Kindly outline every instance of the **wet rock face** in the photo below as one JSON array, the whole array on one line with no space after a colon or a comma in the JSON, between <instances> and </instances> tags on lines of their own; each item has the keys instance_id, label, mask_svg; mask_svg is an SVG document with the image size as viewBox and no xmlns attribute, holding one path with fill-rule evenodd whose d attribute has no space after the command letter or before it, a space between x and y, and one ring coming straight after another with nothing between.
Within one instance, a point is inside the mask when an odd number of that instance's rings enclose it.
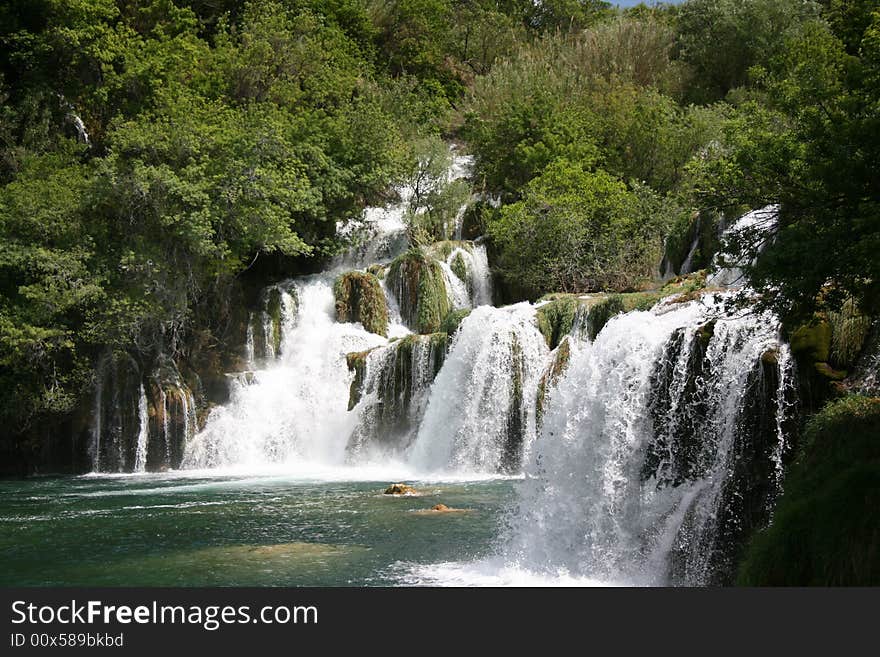
<instances>
[{"instance_id":1,"label":"wet rock face","mask_svg":"<svg viewBox=\"0 0 880 657\"><path fill-rule=\"evenodd\" d=\"M89 471L105 472L163 471L180 466L187 441L195 434L198 424L196 399L187 380L180 372L175 362L166 357L158 357L147 369L127 353L106 355L99 364L90 418L88 454L90 458Z\"/></svg>"}]
</instances>

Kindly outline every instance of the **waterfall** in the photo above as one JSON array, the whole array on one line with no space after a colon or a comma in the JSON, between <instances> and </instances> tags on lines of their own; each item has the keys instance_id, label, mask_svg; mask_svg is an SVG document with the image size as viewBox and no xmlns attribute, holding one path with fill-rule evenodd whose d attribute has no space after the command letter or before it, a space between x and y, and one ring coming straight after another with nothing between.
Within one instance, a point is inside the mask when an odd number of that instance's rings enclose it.
<instances>
[{"instance_id":1,"label":"waterfall","mask_svg":"<svg viewBox=\"0 0 880 657\"><path fill-rule=\"evenodd\" d=\"M497 551L504 564L531 572L634 584L713 584L729 582L739 553L752 530L767 523L780 490L797 409L795 365L789 347L779 339L779 322L771 315L730 316L723 310L733 291L662 301L650 310L615 314L606 296L565 297L575 307L553 319L533 304L491 307L491 285L485 245L467 242L443 242L387 265L406 250L400 205L368 213L363 238L323 272L268 286L251 312L245 347L250 372L232 377L230 402L213 408L198 431L194 401L188 387L179 397L184 418L182 467L305 465L307 469L347 465L354 476L371 462L396 462L425 477L523 475ZM389 306L388 338L366 331L360 323L337 322L333 286L340 273L366 269L378 276ZM400 319L416 312L425 286L435 290L440 273L452 308L469 310L422 325L427 335L413 334ZM733 240L775 221L776 205L745 215L730 231ZM736 264L715 274L715 285L732 285L739 276ZM550 320L554 337L544 337ZM397 268L393 281L382 277Z\"/></svg>"},{"instance_id":2,"label":"waterfall","mask_svg":"<svg viewBox=\"0 0 880 657\"><path fill-rule=\"evenodd\" d=\"M188 442L182 467L210 467L226 465L257 465L298 460L341 463L353 420L347 410L351 377L347 369L345 355L385 344L386 339L366 331L358 324L336 323L332 285L335 274L331 272L290 282L299 301L295 320L282 323L281 353L276 361L255 372L251 384L234 383L229 403L212 410L202 431Z\"/></svg>"},{"instance_id":3,"label":"waterfall","mask_svg":"<svg viewBox=\"0 0 880 657\"><path fill-rule=\"evenodd\" d=\"M471 301L466 282L461 280L452 270L450 266L445 262L439 261L443 276L449 302L453 309L463 309L471 307Z\"/></svg>"},{"instance_id":4,"label":"waterfall","mask_svg":"<svg viewBox=\"0 0 880 657\"><path fill-rule=\"evenodd\" d=\"M408 456L411 463L420 469L479 472L508 472L518 470L520 461L531 445L535 429L535 389L548 353L544 338L536 328L533 307L527 303L505 308L478 307L464 320L454 339L444 364L433 384L424 419Z\"/></svg>"},{"instance_id":5,"label":"waterfall","mask_svg":"<svg viewBox=\"0 0 880 657\"><path fill-rule=\"evenodd\" d=\"M480 243L472 244L462 242L463 246L457 246L453 248L445 259L444 274L447 280L447 287L454 286L453 298L455 307L461 308L492 304L491 277L485 245ZM459 282L463 284L465 288L458 289ZM454 282L448 282L451 276Z\"/></svg>"},{"instance_id":6,"label":"waterfall","mask_svg":"<svg viewBox=\"0 0 880 657\"><path fill-rule=\"evenodd\" d=\"M395 455L410 444L423 416L432 382L445 360L447 341L446 334L410 335L387 346L374 349L368 352L363 359L362 381L354 380L348 405L359 417L358 424L348 443L349 462L373 460L383 451Z\"/></svg>"},{"instance_id":7,"label":"waterfall","mask_svg":"<svg viewBox=\"0 0 880 657\"><path fill-rule=\"evenodd\" d=\"M248 322L246 330L245 355L246 362L249 368L253 369L255 365L255 348L253 322L253 313L249 313L248 318Z\"/></svg>"},{"instance_id":8,"label":"waterfall","mask_svg":"<svg viewBox=\"0 0 880 657\"><path fill-rule=\"evenodd\" d=\"M714 260L716 270L707 278L707 284L720 287L744 286L745 282L743 267L750 263L735 260L731 253L739 251L741 247L746 247L748 252L758 253L766 247L769 237L777 225L780 206L773 204L747 213L741 217L729 228L724 231L722 242L727 250L717 255Z\"/></svg>"},{"instance_id":9,"label":"waterfall","mask_svg":"<svg viewBox=\"0 0 880 657\"><path fill-rule=\"evenodd\" d=\"M488 257L485 245L481 244L476 244L473 250L472 269L473 291L473 306L487 305L491 305L492 301L491 275L488 261Z\"/></svg>"},{"instance_id":10,"label":"waterfall","mask_svg":"<svg viewBox=\"0 0 880 657\"><path fill-rule=\"evenodd\" d=\"M692 272L693 260L700 243L702 217L698 215L695 228L694 229L694 237L686 257L681 266L679 273L679 275L685 275Z\"/></svg>"},{"instance_id":11,"label":"waterfall","mask_svg":"<svg viewBox=\"0 0 880 657\"><path fill-rule=\"evenodd\" d=\"M549 396L540 432L525 466L526 478L520 488L519 513L512 519L503 548L506 558L529 570L554 573L563 572L615 582L701 584L722 576L742 534L741 523L769 513L776 491L775 483L786 438L782 431L789 404L780 402L793 381L790 360L778 341L778 322L769 316L721 317L715 304L703 301L616 316L602 329L594 342L574 340L568 367ZM763 374L762 356L771 353L785 353L774 368L770 391Z\"/></svg>"},{"instance_id":12,"label":"waterfall","mask_svg":"<svg viewBox=\"0 0 880 657\"><path fill-rule=\"evenodd\" d=\"M138 411L139 429L136 446L135 459L133 472L144 472L146 467L148 441L149 439L149 421L146 392L142 383L140 384L140 394L138 404Z\"/></svg>"},{"instance_id":13,"label":"waterfall","mask_svg":"<svg viewBox=\"0 0 880 657\"><path fill-rule=\"evenodd\" d=\"M166 392L160 386L160 392L162 412L162 429L166 463L171 463L171 440L170 421L168 409L168 400Z\"/></svg>"},{"instance_id":14,"label":"waterfall","mask_svg":"<svg viewBox=\"0 0 880 657\"><path fill-rule=\"evenodd\" d=\"M104 390L105 370L107 359L102 357L98 362L96 369L96 379L92 410L92 420L90 452L92 471L97 472L101 471L101 452L102 446L101 441L103 426L103 396Z\"/></svg>"}]
</instances>

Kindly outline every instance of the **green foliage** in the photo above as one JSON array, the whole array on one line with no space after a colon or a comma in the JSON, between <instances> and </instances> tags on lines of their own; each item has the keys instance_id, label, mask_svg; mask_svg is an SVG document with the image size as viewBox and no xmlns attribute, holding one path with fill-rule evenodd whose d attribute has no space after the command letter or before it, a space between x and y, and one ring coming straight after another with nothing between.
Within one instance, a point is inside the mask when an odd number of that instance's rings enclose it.
<instances>
[{"instance_id":1,"label":"green foliage","mask_svg":"<svg viewBox=\"0 0 880 657\"><path fill-rule=\"evenodd\" d=\"M876 529L880 520L880 399L851 396L830 403L808 423L800 453L784 479L784 493L775 510L772 524L752 539L740 568L738 583L744 585L877 586L880 582L880 546Z\"/></svg>"},{"instance_id":2,"label":"green foliage","mask_svg":"<svg viewBox=\"0 0 880 657\"><path fill-rule=\"evenodd\" d=\"M675 87L676 72L671 59L674 35L666 23L653 19L619 19L596 26L578 35L554 35L520 48L510 59L497 65L486 77L477 80L466 110L465 132L476 159L476 170L490 191L515 198L523 186L554 160L564 158L588 168L597 165L626 180L634 178L665 192L677 183L681 168L709 138L719 123L715 111L703 108L683 109L657 89Z\"/></svg>"},{"instance_id":3,"label":"green foliage","mask_svg":"<svg viewBox=\"0 0 880 657\"><path fill-rule=\"evenodd\" d=\"M470 186L462 179L447 181L447 173L452 161L452 154L448 145L438 137L432 136L414 142L409 148L408 158L409 168L403 180L413 192L408 202L406 221L411 243L415 245L427 245L438 240L448 240L453 236L456 216L470 196Z\"/></svg>"},{"instance_id":4,"label":"green foliage","mask_svg":"<svg viewBox=\"0 0 880 657\"><path fill-rule=\"evenodd\" d=\"M837 309L851 297L867 315L880 310L880 260L875 256L880 248L880 195L876 184L880 154L880 13L831 28L820 22L804 24L797 35L785 41L783 53L759 74L764 102L752 101L742 106L728 121L720 147L694 166L697 194L706 205L759 207L770 201L782 204L781 217L772 237L747 235L731 249L739 261L750 262L764 244L768 244L754 266L746 269L751 286L766 293L762 302L786 317L806 319L816 310L819 297L828 309ZM868 25L861 35L858 56L850 53L855 25Z\"/></svg>"},{"instance_id":5,"label":"green foliage","mask_svg":"<svg viewBox=\"0 0 880 657\"><path fill-rule=\"evenodd\" d=\"M690 0L682 5L676 16L676 27L681 59L691 67L693 74L689 91L690 98L699 101L710 101L723 98L729 91L748 83L749 69L753 66L766 64L783 50L786 38L798 31L804 22L819 15L819 5L815 2L780 2L776 0Z\"/></svg>"},{"instance_id":6,"label":"green foliage","mask_svg":"<svg viewBox=\"0 0 880 657\"><path fill-rule=\"evenodd\" d=\"M367 331L383 336L387 335L388 317L388 311L384 292L377 277L369 273L354 271L339 276L334 284L335 308L338 322L360 322Z\"/></svg>"},{"instance_id":7,"label":"green foliage","mask_svg":"<svg viewBox=\"0 0 880 657\"><path fill-rule=\"evenodd\" d=\"M391 184L400 179L407 158L403 145L436 128L437 119L449 106L424 93L416 79L391 80L375 71L377 28L358 0L241 3L158 0L124 4L110 0L14 0L0 7L0 206L0 342L2 346L0 407L6 431L14 434L70 412L90 388L93 360L106 349L127 350L145 360L163 349L175 356L184 350L223 342L214 332L225 331L228 290L234 279L263 256L318 257L340 249L335 226L357 217L365 205L383 201ZM440 215L441 200L430 200L434 215Z\"/></svg>"},{"instance_id":8,"label":"green foliage","mask_svg":"<svg viewBox=\"0 0 880 657\"><path fill-rule=\"evenodd\" d=\"M545 292L556 290L579 292L627 289L642 280L651 278L659 261L666 220L645 189L638 193L629 191L624 184L603 171L589 172L567 161L559 160L548 166L544 173L526 186L522 201L505 206L489 222L489 234L501 250L498 267L505 278L518 284L527 296L534 298Z\"/></svg>"},{"instance_id":9,"label":"green foliage","mask_svg":"<svg viewBox=\"0 0 880 657\"><path fill-rule=\"evenodd\" d=\"M872 322L871 318L859 312L854 303L850 301L842 306L839 312L828 312L828 318L832 328L832 334L830 354L830 361L841 367L849 367L855 363L865 344Z\"/></svg>"}]
</instances>

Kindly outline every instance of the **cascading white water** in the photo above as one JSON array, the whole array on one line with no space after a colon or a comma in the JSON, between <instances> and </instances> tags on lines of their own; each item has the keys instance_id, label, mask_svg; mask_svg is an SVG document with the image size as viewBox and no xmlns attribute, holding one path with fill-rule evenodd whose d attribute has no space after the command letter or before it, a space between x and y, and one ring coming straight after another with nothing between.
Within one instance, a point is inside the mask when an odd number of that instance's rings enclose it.
<instances>
[{"instance_id":1,"label":"cascading white water","mask_svg":"<svg viewBox=\"0 0 880 657\"><path fill-rule=\"evenodd\" d=\"M456 307L477 307L483 305L491 305L492 301L491 284L491 277L485 244L477 243L464 248L460 247L453 248L445 261L444 274L448 280L450 276L456 280L460 280L459 276L453 272L452 266L459 258L464 265L467 280L460 281L466 286L461 292L455 291L457 295L466 294L466 301L456 301Z\"/></svg>"},{"instance_id":2,"label":"cascading white water","mask_svg":"<svg viewBox=\"0 0 880 657\"><path fill-rule=\"evenodd\" d=\"M264 366L245 379L237 378L233 381L230 402L212 410L203 429L187 445L182 465L185 469L235 465L255 466L294 462L336 465L346 462L348 441L363 418L364 404L347 411L352 375L346 364L346 354L388 345L388 341L411 334L402 323L394 295L388 293L386 280L381 282L389 306L390 324L387 339L364 330L360 324L337 323L334 305L333 282L340 273L393 259L407 248L405 218L410 191L400 190L400 203L384 208L369 208L365 214L358 245L334 259L324 273L285 282L273 288L281 291L280 354L273 349L275 325L268 311L259 312L258 333L263 336L265 360L259 361L259 345L254 345L255 322L250 320L245 349L249 367ZM452 307L469 308L472 302L466 283L458 278L446 263L440 262ZM490 298L485 247L479 246L480 256L472 257L482 299ZM449 180L466 175L469 159L455 156ZM380 351L370 356L374 374ZM340 227L341 234L350 234L352 229ZM421 371L412 375L423 378L428 375ZM425 381L418 380L417 387L424 387Z\"/></svg>"},{"instance_id":3,"label":"cascading white water","mask_svg":"<svg viewBox=\"0 0 880 657\"><path fill-rule=\"evenodd\" d=\"M439 263L442 271L449 301L453 309L462 309L471 307L470 295L465 281L463 281L455 274L447 263L440 261Z\"/></svg>"},{"instance_id":4,"label":"cascading white water","mask_svg":"<svg viewBox=\"0 0 880 657\"><path fill-rule=\"evenodd\" d=\"M166 392L160 387L160 393L162 412L162 420L163 438L166 464L171 462L171 440L170 419L168 409L168 400Z\"/></svg>"},{"instance_id":5,"label":"cascading white water","mask_svg":"<svg viewBox=\"0 0 880 657\"><path fill-rule=\"evenodd\" d=\"M762 208L748 212L737 220L730 228L726 229L722 238L722 242L735 242L748 247L748 252L754 252L758 253L766 247L768 238L778 221L780 205L772 204ZM738 261L728 252L721 252L714 259L716 264L722 263L707 279L707 284L722 287L742 286L746 284L743 268L748 262Z\"/></svg>"},{"instance_id":6,"label":"cascading white water","mask_svg":"<svg viewBox=\"0 0 880 657\"><path fill-rule=\"evenodd\" d=\"M668 581L673 551L682 562L680 583L701 583L706 578L722 504L733 470L733 458L756 365L767 351L780 349L776 322L770 317L717 318L696 378L688 374L695 340L704 339L699 330L718 314L716 305L705 301L616 316L601 330L594 343L574 340L568 368L549 397L538 439L526 464L518 515L513 519L503 550L506 559L529 571L584 576L615 582L658 585ZM670 344L677 345L665 379L656 378ZM780 367L780 389L790 384L791 370L787 363ZM777 417L777 444L784 444L783 417ZM692 431L681 432L681 422L693 423ZM658 397L673 401L657 408Z\"/></svg>"},{"instance_id":7,"label":"cascading white water","mask_svg":"<svg viewBox=\"0 0 880 657\"><path fill-rule=\"evenodd\" d=\"M149 436L149 425L148 408L146 394L143 384L141 382L140 389L140 394L138 404L138 413L139 427L135 455L134 472L144 472L146 467L147 451Z\"/></svg>"},{"instance_id":8,"label":"cascading white water","mask_svg":"<svg viewBox=\"0 0 880 657\"><path fill-rule=\"evenodd\" d=\"M452 344L444 365L433 384L426 411L415 442L408 454L409 461L418 468L427 471L499 472L506 469L511 452L527 453L534 435L535 419L535 389L548 353L544 338L536 328L533 307L527 303L503 308L482 306L474 310L463 322Z\"/></svg>"},{"instance_id":9,"label":"cascading white water","mask_svg":"<svg viewBox=\"0 0 880 657\"><path fill-rule=\"evenodd\" d=\"M693 239L686 257L681 266L679 273L679 275L685 275L691 273L693 269L693 260L700 242L701 217L698 216Z\"/></svg>"},{"instance_id":10,"label":"cascading white water","mask_svg":"<svg viewBox=\"0 0 880 657\"><path fill-rule=\"evenodd\" d=\"M102 446L101 441L103 426L103 408L104 376L103 369L106 363L107 358L103 358L99 361L96 373L95 393L92 410L91 444L90 449L91 454L92 472L98 472L101 468L101 452Z\"/></svg>"},{"instance_id":11,"label":"cascading white water","mask_svg":"<svg viewBox=\"0 0 880 657\"><path fill-rule=\"evenodd\" d=\"M210 467L226 465L255 465L283 462L296 459L338 463L343 461L347 438L352 428L347 403L351 377L345 363L345 353L360 351L384 344L386 339L366 331L358 324L336 323L332 285L334 274L330 273L293 281L299 302L297 318L282 317L283 348L279 360L255 372L251 384L235 383L229 404L213 409L204 428L187 446L183 467Z\"/></svg>"}]
</instances>

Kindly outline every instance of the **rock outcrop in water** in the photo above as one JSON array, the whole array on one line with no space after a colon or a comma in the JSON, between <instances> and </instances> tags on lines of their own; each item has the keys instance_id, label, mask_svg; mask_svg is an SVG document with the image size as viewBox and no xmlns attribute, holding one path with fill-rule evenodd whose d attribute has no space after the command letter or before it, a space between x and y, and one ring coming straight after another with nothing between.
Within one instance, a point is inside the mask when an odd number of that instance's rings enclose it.
<instances>
[{"instance_id":1,"label":"rock outcrop in water","mask_svg":"<svg viewBox=\"0 0 880 657\"><path fill-rule=\"evenodd\" d=\"M337 320L341 322L360 322L367 331L383 336L387 336L388 320L388 311L386 299L378 278L374 274L355 271L340 275L335 281L333 290L335 299L335 305Z\"/></svg>"},{"instance_id":2,"label":"rock outcrop in water","mask_svg":"<svg viewBox=\"0 0 880 657\"><path fill-rule=\"evenodd\" d=\"M419 249L412 249L392 262L387 275L388 284L396 299L404 324L415 332L425 334L438 331L443 320L452 309L442 269L439 263Z\"/></svg>"}]
</instances>

